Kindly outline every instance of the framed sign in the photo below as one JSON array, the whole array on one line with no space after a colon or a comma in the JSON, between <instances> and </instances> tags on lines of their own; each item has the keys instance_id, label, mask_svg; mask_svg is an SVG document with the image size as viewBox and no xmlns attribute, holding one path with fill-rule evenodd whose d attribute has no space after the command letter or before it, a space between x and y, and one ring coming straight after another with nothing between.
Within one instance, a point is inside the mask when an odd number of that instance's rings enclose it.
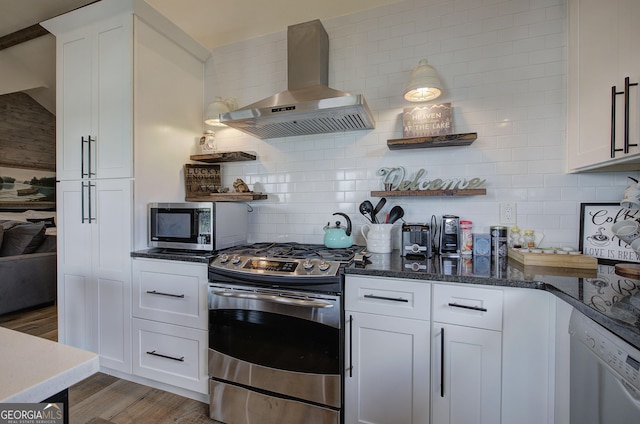
<instances>
[{"instance_id":1,"label":"framed sign","mask_svg":"<svg viewBox=\"0 0 640 424\"><path fill-rule=\"evenodd\" d=\"M598 263L613 264L620 262L629 262L640 263L640 255L634 252L627 243L615 236L612 230L612 226L619 221L640 219L640 210L622 208L619 203L581 203L580 218L580 227L579 250L586 255L598 258Z\"/></svg>"}]
</instances>

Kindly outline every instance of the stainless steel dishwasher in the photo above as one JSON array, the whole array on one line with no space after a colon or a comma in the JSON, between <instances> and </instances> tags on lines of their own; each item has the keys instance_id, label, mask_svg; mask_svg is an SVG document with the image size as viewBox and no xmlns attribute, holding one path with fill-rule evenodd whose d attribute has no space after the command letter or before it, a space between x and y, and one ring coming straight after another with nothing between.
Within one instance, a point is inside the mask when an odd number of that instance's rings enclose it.
<instances>
[{"instance_id":1,"label":"stainless steel dishwasher","mask_svg":"<svg viewBox=\"0 0 640 424\"><path fill-rule=\"evenodd\" d=\"M640 422L640 351L574 309L570 318L569 331L571 335L570 348L570 403L571 424L626 424Z\"/></svg>"}]
</instances>

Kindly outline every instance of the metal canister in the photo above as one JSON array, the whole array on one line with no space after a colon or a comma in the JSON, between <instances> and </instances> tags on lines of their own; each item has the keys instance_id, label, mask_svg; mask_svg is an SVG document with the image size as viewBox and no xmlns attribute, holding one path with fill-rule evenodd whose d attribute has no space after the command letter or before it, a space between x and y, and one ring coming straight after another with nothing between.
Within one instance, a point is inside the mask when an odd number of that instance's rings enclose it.
<instances>
[{"instance_id":1,"label":"metal canister","mask_svg":"<svg viewBox=\"0 0 640 424\"><path fill-rule=\"evenodd\" d=\"M507 241L507 234L508 230L506 226L490 226L491 244L491 253L492 257L506 257L508 248Z\"/></svg>"}]
</instances>

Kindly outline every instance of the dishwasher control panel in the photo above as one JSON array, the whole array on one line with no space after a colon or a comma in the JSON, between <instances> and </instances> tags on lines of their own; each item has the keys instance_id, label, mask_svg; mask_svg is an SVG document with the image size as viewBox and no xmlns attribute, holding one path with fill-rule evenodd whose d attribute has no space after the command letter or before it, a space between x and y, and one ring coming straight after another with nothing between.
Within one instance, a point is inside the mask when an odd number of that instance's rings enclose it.
<instances>
[{"instance_id":1,"label":"dishwasher control panel","mask_svg":"<svg viewBox=\"0 0 640 424\"><path fill-rule=\"evenodd\" d=\"M639 391L640 389L640 351L613 334L597 323L578 312L574 310L571 315L569 327L569 332L573 337L577 337L584 345L615 371L622 376Z\"/></svg>"}]
</instances>

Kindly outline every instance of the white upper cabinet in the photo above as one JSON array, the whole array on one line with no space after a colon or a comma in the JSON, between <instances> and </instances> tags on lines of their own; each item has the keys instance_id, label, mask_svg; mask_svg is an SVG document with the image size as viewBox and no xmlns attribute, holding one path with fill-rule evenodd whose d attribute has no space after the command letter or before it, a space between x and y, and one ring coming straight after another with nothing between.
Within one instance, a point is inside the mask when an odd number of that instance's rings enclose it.
<instances>
[{"instance_id":1,"label":"white upper cabinet","mask_svg":"<svg viewBox=\"0 0 640 424\"><path fill-rule=\"evenodd\" d=\"M133 15L129 14L58 35L57 40L57 112L59 116L57 130L57 177L62 180L105 178L132 178L132 89L131 85L132 53L131 43Z\"/></svg>"},{"instance_id":2,"label":"white upper cabinet","mask_svg":"<svg viewBox=\"0 0 640 424\"><path fill-rule=\"evenodd\" d=\"M638 169L640 157L640 97L637 84L640 80L640 55L636 44L640 41L640 3L636 0L616 0L604 2L597 0L569 0L569 39L568 110L568 168L570 172Z\"/></svg>"}]
</instances>

